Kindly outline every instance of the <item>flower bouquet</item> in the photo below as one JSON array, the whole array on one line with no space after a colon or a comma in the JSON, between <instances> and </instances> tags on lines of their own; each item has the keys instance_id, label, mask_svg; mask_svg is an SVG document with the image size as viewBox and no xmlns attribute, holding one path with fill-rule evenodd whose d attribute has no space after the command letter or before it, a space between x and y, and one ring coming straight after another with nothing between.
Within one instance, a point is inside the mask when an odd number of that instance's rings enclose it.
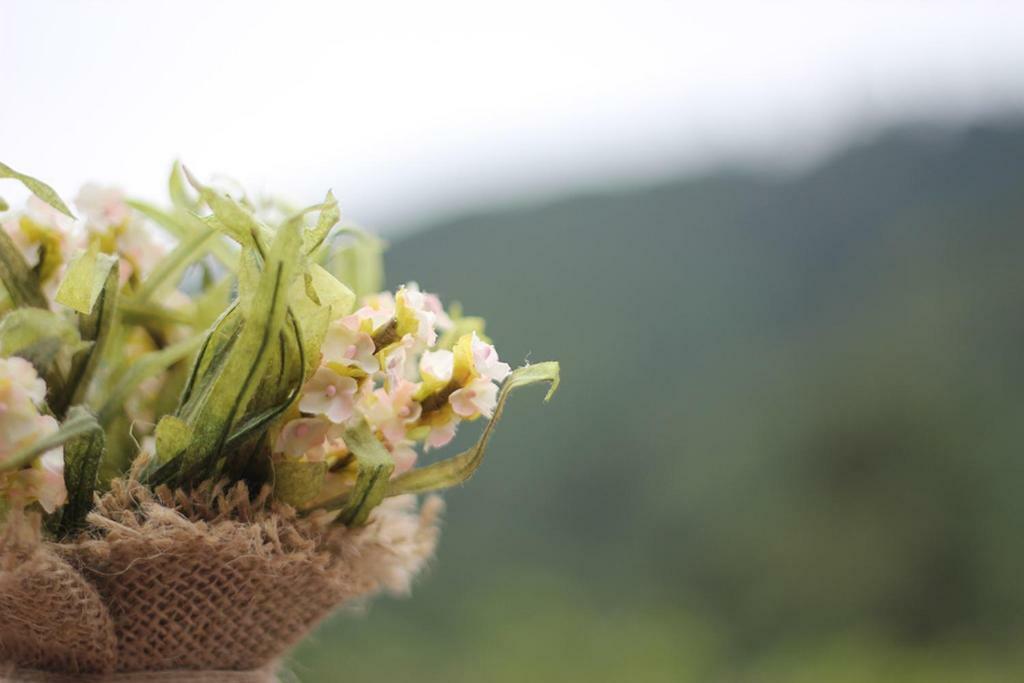
<instances>
[{"instance_id":1,"label":"flower bouquet","mask_svg":"<svg viewBox=\"0 0 1024 683\"><path fill-rule=\"evenodd\" d=\"M511 371L484 335L484 324L409 283L393 294L379 292L381 241L356 228L341 225L338 204L330 192L322 203L303 209L203 184L176 163L169 178L170 206L160 207L90 184L75 201L79 219L47 184L0 164L0 177L20 181L32 193L23 212L14 212L0 199L0 666L9 680L273 680L279 659L318 622L340 605L384 590L402 593L432 554L438 535L439 499L414 496L460 484L474 473L511 390L536 382L558 383L557 363L536 363ZM476 446L454 456L437 458L428 453L449 444L462 421L487 420Z\"/></svg>"}]
</instances>

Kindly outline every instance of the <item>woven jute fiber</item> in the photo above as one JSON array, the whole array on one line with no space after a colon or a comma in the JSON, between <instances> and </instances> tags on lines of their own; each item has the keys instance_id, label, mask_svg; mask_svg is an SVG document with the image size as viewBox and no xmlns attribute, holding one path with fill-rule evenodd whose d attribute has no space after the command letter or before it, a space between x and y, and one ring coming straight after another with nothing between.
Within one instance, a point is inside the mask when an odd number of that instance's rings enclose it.
<instances>
[{"instance_id":1,"label":"woven jute fiber","mask_svg":"<svg viewBox=\"0 0 1024 683\"><path fill-rule=\"evenodd\" d=\"M131 479L116 481L88 518L88 531L71 542L43 542L31 533L8 531L0 549L0 663L0 681L70 680L123 681L273 681L274 664L321 620L342 603L364 599L382 590L397 593L407 592L412 579L432 555L438 536L439 499L428 498L418 510L412 497L391 499L376 509L365 527L349 530L317 515L300 517L288 507L267 503L265 493L253 501L242 483L230 489L207 485L187 494L158 488L154 493Z\"/></svg>"}]
</instances>

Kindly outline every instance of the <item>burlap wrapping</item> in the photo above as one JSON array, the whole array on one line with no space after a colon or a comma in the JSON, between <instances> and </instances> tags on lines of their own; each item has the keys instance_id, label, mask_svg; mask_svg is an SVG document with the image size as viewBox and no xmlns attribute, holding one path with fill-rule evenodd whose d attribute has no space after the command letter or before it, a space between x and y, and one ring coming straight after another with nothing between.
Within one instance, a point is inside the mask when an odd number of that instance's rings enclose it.
<instances>
[{"instance_id":1,"label":"burlap wrapping","mask_svg":"<svg viewBox=\"0 0 1024 683\"><path fill-rule=\"evenodd\" d=\"M274 664L315 625L342 603L370 596L382 590L402 593L432 554L438 537L439 498L427 499L417 512L412 497L386 501L363 528L350 530L315 516L300 518L290 508L268 504L263 497L251 502L243 485L227 491L209 485L187 495L162 490L152 493L134 481L118 481L88 517L89 531L72 542L48 543L21 531L8 530L0 552L0 663L0 680L73 680L206 681L274 681Z\"/></svg>"}]
</instances>

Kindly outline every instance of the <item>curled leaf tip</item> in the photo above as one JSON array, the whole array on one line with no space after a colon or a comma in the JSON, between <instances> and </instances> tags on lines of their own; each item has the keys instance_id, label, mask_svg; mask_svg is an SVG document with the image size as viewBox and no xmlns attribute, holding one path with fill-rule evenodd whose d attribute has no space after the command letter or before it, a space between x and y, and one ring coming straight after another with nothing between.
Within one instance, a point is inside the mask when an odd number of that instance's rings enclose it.
<instances>
[{"instance_id":1,"label":"curled leaf tip","mask_svg":"<svg viewBox=\"0 0 1024 683\"><path fill-rule=\"evenodd\" d=\"M513 390L540 382L547 382L552 384L544 400L550 399L560 382L558 362L549 361L521 367L512 372L502 384L493 416L486 425L476 444L470 449L452 457L405 473L393 479L387 490L387 495L392 496L410 493L422 493L449 488L464 483L473 475L482 462L488 443L501 416L509 396Z\"/></svg>"}]
</instances>

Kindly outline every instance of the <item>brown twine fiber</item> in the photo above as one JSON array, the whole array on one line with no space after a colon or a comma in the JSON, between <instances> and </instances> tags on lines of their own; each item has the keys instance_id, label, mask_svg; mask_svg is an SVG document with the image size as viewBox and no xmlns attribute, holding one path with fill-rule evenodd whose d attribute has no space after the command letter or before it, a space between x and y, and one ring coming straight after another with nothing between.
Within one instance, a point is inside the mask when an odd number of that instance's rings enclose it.
<instances>
[{"instance_id":1,"label":"brown twine fiber","mask_svg":"<svg viewBox=\"0 0 1024 683\"><path fill-rule=\"evenodd\" d=\"M328 524L323 514L300 518L289 507L268 503L265 493L252 502L243 483L229 489L207 484L188 494L161 489L153 492L131 479L116 481L89 516L87 532L69 543L42 542L30 518L11 519L0 543L0 663L0 680L21 681L274 681L275 662L340 604L385 590L403 594L436 548L441 500L428 497L417 512L413 497L392 498L376 509L365 528L351 529Z\"/></svg>"}]
</instances>

